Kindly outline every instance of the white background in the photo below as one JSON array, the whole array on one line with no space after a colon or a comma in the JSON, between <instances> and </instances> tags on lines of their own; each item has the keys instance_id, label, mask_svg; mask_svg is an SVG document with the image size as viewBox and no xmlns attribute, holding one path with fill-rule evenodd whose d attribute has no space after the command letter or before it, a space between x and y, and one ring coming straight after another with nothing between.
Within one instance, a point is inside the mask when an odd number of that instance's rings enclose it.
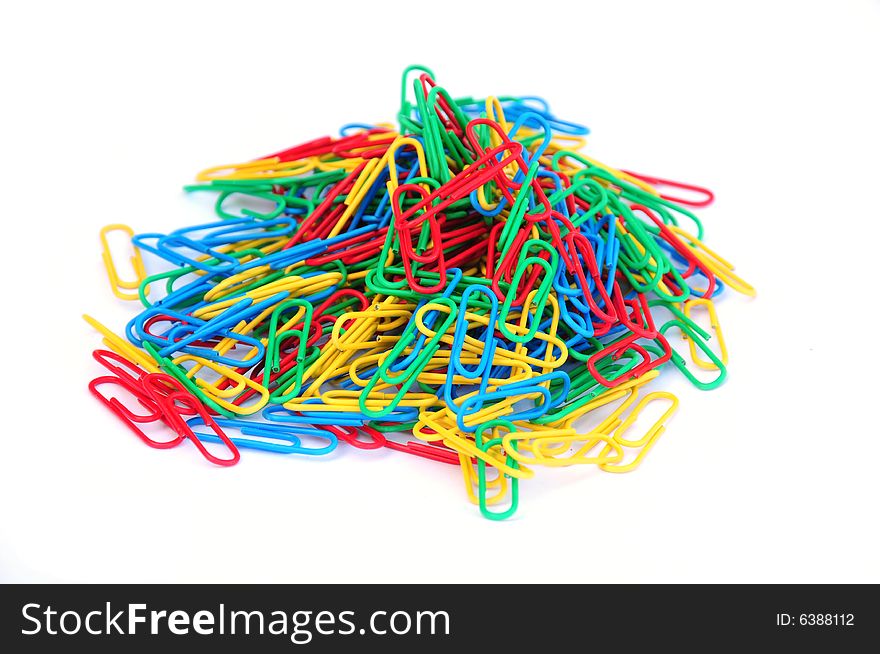
<instances>
[{"instance_id":1,"label":"white background","mask_svg":"<svg viewBox=\"0 0 880 654\"><path fill-rule=\"evenodd\" d=\"M879 582L880 576L877 306L880 5L877 1L693 3L456 3L439 3L93 3L5 3L0 21L2 165L3 356L0 470L0 579L8 581L214 582L455 581ZM729 296L718 305L731 354L729 381L716 392L702 394L666 371L661 385L679 391L682 407L640 469L624 476L583 469L551 470L522 485L520 512L507 523L488 522L466 501L458 470L394 452L372 453L341 447L335 456L316 460L244 451L241 465L222 470L209 465L191 447L159 452L145 447L87 393L87 382L102 371L90 358L101 339L78 317L85 311L120 329L136 308L112 297L101 265L98 231L105 223L126 222L139 231L159 231L210 219L206 201L184 197L179 188L204 166L252 158L335 130L344 122L393 120L398 106L399 74L409 62L429 65L453 95L538 94L547 97L558 115L590 125L589 153L609 164L710 186L719 198L703 215L708 243L728 257L760 293L755 301Z\"/></svg>"}]
</instances>

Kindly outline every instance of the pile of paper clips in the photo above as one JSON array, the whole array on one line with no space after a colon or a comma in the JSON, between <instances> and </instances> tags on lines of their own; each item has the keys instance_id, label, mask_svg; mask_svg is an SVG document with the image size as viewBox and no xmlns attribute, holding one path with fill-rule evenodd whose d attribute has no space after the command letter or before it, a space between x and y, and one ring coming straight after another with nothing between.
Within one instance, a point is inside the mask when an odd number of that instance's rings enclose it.
<instances>
[{"instance_id":1,"label":"pile of paper clips","mask_svg":"<svg viewBox=\"0 0 880 654\"><path fill-rule=\"evenodd\" d=\"M342 129L340 138L323 137L253 161L206 169L186 191L215 193L218 220L165 233L134 233L124 225L109 225L102 233L105 261L115 295L144 304L121 338L87 315L109 349L94 354L109 373L93 380L89 388L150 446L165 449L190 441L214 464L237 463L240 448L309 455L327 455L341 443L363 450L390 449L461 467L468 496L488 519L506 519L518 508L519 480L533 477L535 468L594 464L611 473L637 468L679 403L669 392L638 393L669 363L700 389L712 389L725 379L727 355L712 300L725 286L752 296L755 290L733 272L732 265L704 244L702 224L688 207L709 205L713 194L701 188L614 169L580 154L587 128L555 117L542 99L531 97L452 98L425 68L413 66L404 71L399 126L353 124ZM120 281L107 246L107 233L124 229L131 237L136 280ZM643 434L628 433L643 409L656 401L666 412ZM710 381L701 380L669 341L673 329L688 343L692 365L712 372ZM141 250L166 260L173 268L147 276ZM578 428L579 419L602 406L604 417L588 429ZM143 431L146 422L169 432L164 440ZM677 199L663 193L672 187L697 199ZM695 310L717 338L697 323Z\"/></svg>"}]
</instances>

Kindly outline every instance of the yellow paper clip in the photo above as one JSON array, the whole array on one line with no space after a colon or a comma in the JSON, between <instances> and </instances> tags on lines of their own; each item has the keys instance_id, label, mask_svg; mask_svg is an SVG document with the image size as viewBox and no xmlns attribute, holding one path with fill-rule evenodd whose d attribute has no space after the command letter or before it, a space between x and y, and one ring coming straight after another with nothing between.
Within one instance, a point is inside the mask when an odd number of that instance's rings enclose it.
<instances>
[{"instance_id":1,"label":"yellow paper clip","mask_svg":"<svg viewBox=\"0 0 880 654\"><path fill-rule=\"evenodd\" d=\"M684 314L691 319L691 309L695 306L704 306L707 310L711 328L714 332L717 339L719 350L719 357L723 365L727 366L728 360L728 353L720 324L717 315L714 304L710 299L704 298L696 298L685 301L684 305ZM692 361L699 367L706 370L718 370L718 368L713 362L701 359L699 356L696 344L693 339L685 337L689 346Z\"/></svg>"},{"instance_id":2,"label":"yellow paper clip","mask_svg":"<svg viewBox=\"0 0 880 654\"><path fill-rule=\"evenodd\" d=\"M102 257L110 283L112 291L116 297L125 300L139 300L138 292L132 293L126 293L119 289L136 290L147 276L145 270L140 250L132 244L133 254L130 261L137 277L136 281L124 281L120 279L111 255L107 238L107 234L114 231L121 231L127 234L131 240L135 234L131 227L123 224L110 224L101 229L100 235L102 246Z\"/></svg>"},{"instance_id":3,"label":"yellow paper clip","mask_svg":"<svg viewBox=\"0 0 880 654\"><path fill-rule=\"evenodd\" d=\"M617 464L605 463L599 465L600 469L607 472L619 473L630 472L639 466L647 454L665 430L665 423L678 407L678 398L672 394L667 392L653 392L648 394L638 402L629 415L620 425L615 432L614 439L619 445L630 448L640 448L634 459L627 464ZM669 407L646 432L644 436L636 440L625 439L623 435L635 421L647 405L655 399L667 399L672 403ZM603 449L602 456L608 453L613 449L607 446Z\"/></svg>"}]
</instances>

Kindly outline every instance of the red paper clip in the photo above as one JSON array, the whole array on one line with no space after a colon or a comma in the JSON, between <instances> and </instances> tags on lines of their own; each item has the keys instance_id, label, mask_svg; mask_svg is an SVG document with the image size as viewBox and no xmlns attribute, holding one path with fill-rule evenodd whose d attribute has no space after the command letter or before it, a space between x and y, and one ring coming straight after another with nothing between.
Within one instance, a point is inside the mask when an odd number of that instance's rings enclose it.
<instances>
[{"instance_id":1,"label":"red paper clip","mask_svg":"<svg viewBox=\"0 0 880 654\"><path fill-rule=\"evenodd\" d=\"M661 193L660 197L671 202L693 207L705 207L711 204L714 200L714 195L712 191L703 187L641 174L626 170L622 170L620 171L654 186L665 187L680 189L703 195L703 199L693 200L675 197Z\"/></svg>"}]
</instances>

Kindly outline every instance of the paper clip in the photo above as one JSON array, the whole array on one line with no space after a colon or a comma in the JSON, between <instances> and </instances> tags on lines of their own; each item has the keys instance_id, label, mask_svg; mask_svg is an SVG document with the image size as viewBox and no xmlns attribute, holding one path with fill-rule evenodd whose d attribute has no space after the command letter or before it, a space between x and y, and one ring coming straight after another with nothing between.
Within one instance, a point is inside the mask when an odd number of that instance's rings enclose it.
<instances>
[{"instance_id":1,"label":"paper clip","mask_svg":"<svg viewBox=\"0 0 880 654\"><path fill-rule=\"evenodd\" d=\"M633 171L622 171L631 176L642 180L648 183L653 187L668 187L692 192L696 194L699 199L693 199L681 198L660 194L660 197L675 203L695 207L705 207L710 205L714 200L714 194L708 189L698 186L632 172Z\"/></svg>"},{"instance_id":2,"label":"paper clip","mask_svg":"<svg viewBox=\"0 0 880 654\"><path fill-rule=\"evenodd\" d=\"M479 506L482 515L491 520L503 520L509 518L516 512L519 502L519 479L515 477L508 477L510 485L510 502L508 508L502 511L489 511L489 503L487 499L487 480L486 461L481 457L477 461L479 496ZM516 431L516 427L510 422L505 420L495 420L482 424L476 433L477 446L485 453L502 448L503 437L494 434L500 428L504 428L508 433ZM514 468L518 468L519 464L508 452L506 464ZM483 442L483 432L487 429L492 429L493 437ZM514 442L503 447L512 451L517 450ZM503 497L503 492L494 497L496 503ZM499 470L500 479L504 480L504 475Z\"/></svg>"},{"instance_id":3,"label":"paper clip","mask_svg":"<svg viewBox=\"0 0 880 654\"><path fill-rule=\"evenodd\" d=\"M717 315L714 303L710 300L706 298L695 298L689 300L684 303L684 315L692 320L691 311L696 306L706 307L711 327L717 339L720 355L719 357L722 364L727 365L728 361L728 353L725 341ZM696 342L685 334L689 345L692 361L699 367L708 370L718 370L717 366L712 362L701 359L698 355Z\"/></svg>"},{"instance_id":4,"label":"paper clip","mask_svg":"<svg viewBox=\"0 0 880 654\"><path fill-rule=\"evenodd\" d=\"M123 224L111 224L101 228L100 237L102 245L102 259L105 266L112 291L116 297L125 300L139 300L139 293L127 293L123 291L138 289L142 282L147 277L141 254L137 246L132 242L133 255L129 259L137 279L130 281L121 280L112 257L107 236L110 232L119 231L124 232L130 239L134 238L135 234L131 227Z\"/></svg>"}]
</instances>

